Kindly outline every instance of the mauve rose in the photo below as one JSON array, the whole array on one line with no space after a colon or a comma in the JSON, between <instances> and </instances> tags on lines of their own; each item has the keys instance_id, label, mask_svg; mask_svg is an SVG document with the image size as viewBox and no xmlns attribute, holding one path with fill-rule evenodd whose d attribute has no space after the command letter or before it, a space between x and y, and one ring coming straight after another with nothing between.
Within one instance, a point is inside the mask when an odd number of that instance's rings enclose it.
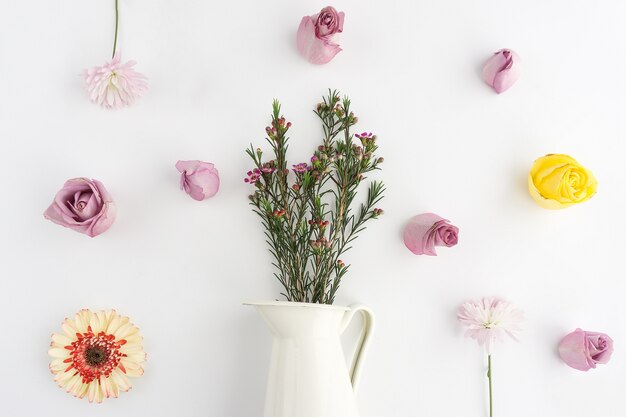
<instances>
[{"instance_id":1,"label":"mauve rose","mask_svg":"<svg viewBox=\"0 0 626 417\"><path fill-rule=\"evenodd\" d=\"M483 80L499 94L510 88L519 78L521 74L520 69L520 58L514 51L507 49L502 49L494 54L485 64L483 68Z\"/></svg>"},{"instance_id":2,"label":"mauve rose","mask_svg":"<svg viewBox=\"0 0 626 417\"><path fill-rule=\"evenodd\" d=\"M339 13L333 6L328 6L323 8L315 20L315 33L318 38L323 38L338 33L342 32L345 14L342 12Z\"/></svg>"},{"instance_id":3,"label":"mauve rose","mask_svg":"<svg viewBox=\"0 0 626 417\"><path fill-rule=\"evenodd\" d=\"M218 192L220 183L219 174L218 170L214 166L214 164L195 160L190 161L178 161L175 166L181 174L180 183L180 187L190 196L195 200L200 201L212 197Z\"/></svg>"},{"instance_id":4,"label":"mauve rose","mask_svg":"<svg viewBox=\"0 0 626 417\"><path fill-rule=\"evenodd\" d=\"M92 237L96 236L106 231L114 222L116 215L115 206L112 198L104 186L100 181L83 178L77 178L66 181L63 187L56 195L53 202L44 213L45 218L55 223Z\"/></svg>"},{"instance_id":5,"label":"mauve rose","mask_svg":"<svg viewBox=\"0 0 626 417\"><path fill-rule=\"evenodd\" d=\"M317 15L303 17L297 32L297 47L300 54L313 64L324 64L330 61L341 49L338 44L332 42L333 35L342 32L345 15L343 12L339 12L331 6L323 8Z\"/></svg>"},{"instance_id":6,"label":"mauve rose","mask_svg":"<svg viewBox=\"0 0 626 417\"><path fill-rule=\"evenodd\" d=\"M586 371L596 367L596 364L606 364L610 359L613 352L613 340L607 335L603 333L582 331L579 327L573 332L565 336L561 341L558 348L560 357L569 366L577 370Z\"/></svg>"},{"instance_id":7,"label":"mauve rose","mask_svg":"<svg viewBox=\"0 0 626 417\"><path fill-rule=\"evenodd\" d=\"M407 248L416 255L420 255L424 254L432 256L437 256L435 246L442 246L451 247L457 244L458 240L458 228L450 224L449 221L433 213L425 213L413 217L406 226L403 234L404 242Z\"/></svg>"}]
</instances>

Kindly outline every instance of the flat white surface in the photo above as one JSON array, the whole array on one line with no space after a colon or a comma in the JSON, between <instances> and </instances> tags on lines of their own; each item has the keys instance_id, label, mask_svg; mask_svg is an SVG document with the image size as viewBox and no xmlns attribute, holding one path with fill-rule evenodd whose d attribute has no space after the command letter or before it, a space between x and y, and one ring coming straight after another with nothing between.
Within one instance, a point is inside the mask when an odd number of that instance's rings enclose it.
<instances>
[{"instance_id":1,"label":"flat white surface","mask_svg":"<svg viewBox=\"0 0 626 417\"><path fill-rule=\"evenodd\" d=\"M473 341L465 339L455 317L456 307L466 298L501 294L525 310L528 318L521 342L503 345L494 353L495 415L511 417L625 415L626 361L624 238L626 231L626 130L622 119L626 103L625 4L619 0L595 1L337 1L333 5L346 12L343 51L328 66L312 66L297 55L294 38L301 16L318 11L326 2L280 1L121 0L120 50L149 77L150 91L132 108L109 113L88 102L80 76L82 69L103 63L110 55L113 30L113 0L52 2L4 1L0 13L1 248L0 277L0 415L9 417L89 416L261 416L271 339L260 318L242 300L277 298L280 288L274 280L260 224L247 205L248 186L242 181L249 164L244 147L262 145L272 98L281 99L285 116L292 122L291 162L305 161L318 143L322 130L311 110L329 86L348 94L361 121L359 129L377 132L385 162L378 177L386 181L385 215L366 230L344 261L353 264L336 303L363 302L377 313L377 330L363 370L359 396L361 416L487 416L485 358ZM59 330L62 319L82 308L116 308L142 328L148 358L145 375L122 397L97 406L75 399L56 387L47 368L49 335ZM600 182L598 195L586 203L557 213L538 208L526 192L526 175L535 157L554 152L570 154L592 170ZM45 221L41 215L65 180L83 175L103 181L117 202L119 217L109 232L93 239ZM460 227L460 244L433 257L415 257L402 245L401 229L410 216L427 211L437 212ZM577 327L606 332L614 338L616 350L610 364L585 374L561 364L555 349L560 338ZM178 189L177 159L201 159L215 163L222 176L221 190L215 198L198 204ZM492 52L504 47L515 49L524 60L522 79L510 90L499 97L481 82L480 67Z\"/></svg>"}]
</instances>

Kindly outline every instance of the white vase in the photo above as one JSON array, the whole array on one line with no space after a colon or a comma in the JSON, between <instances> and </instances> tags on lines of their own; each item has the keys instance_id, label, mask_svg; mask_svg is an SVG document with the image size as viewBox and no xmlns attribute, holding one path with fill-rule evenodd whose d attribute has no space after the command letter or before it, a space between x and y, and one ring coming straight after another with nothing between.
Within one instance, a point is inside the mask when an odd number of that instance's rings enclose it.
<instances>
[{"instance_id":1,"label":"white vase","mask_svg":"<svg viewBox=\"0 0 626 417\"><path fill-rule=\"evenodd\" d=\"M273 302L245 303L255 307L267 323L273 335L273 344L266 398L264 417L358 417L355 394L357 389L361 366L373 328L373 315L367 307L360 305L341 307L329 305L277 301ZM363 325L349 370L341 346L340 336L348 326L357 311L363 315Z\"/></svg>"}]
</instances>

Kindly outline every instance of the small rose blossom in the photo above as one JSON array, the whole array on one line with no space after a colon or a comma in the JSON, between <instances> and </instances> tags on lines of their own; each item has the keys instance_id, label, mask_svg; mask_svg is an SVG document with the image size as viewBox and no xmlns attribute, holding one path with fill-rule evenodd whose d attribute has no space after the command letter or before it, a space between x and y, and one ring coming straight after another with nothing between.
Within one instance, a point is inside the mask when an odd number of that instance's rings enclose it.
<instances>
[{"instance_id":1,"label":"small rose blossom","mask_svg":"<svg viewBox=\"0 0 626 417\"><path fill-rule=\"evenodd\" d=\"M317 37L322 39L343 31L343 23L345 15L343 12L338 12L333 6L328 6L323 8L315 20L315 33Z\"/></svg>"},{"instance_id":2,"label":"small rose blossom","mask_svg":"<svg viewBox=\"0 0 626 417\"><path fill-rule=\"evenodd\" d=\"M53 202L44 213L45 218L55 223L92 237L96 236L108 230L115 220L116 216L115 206L112 198L102 183L96 180L84 178L76 178L66 181L61 190L57 192Z\"/></svg>"},{"instance_id":3,"label":"small rose blossom","mask_svg":"<svg viewBox=\"0 0 626 417\"><path fill-rule=\"evenodd\" d=\"M345 14L336 10L333 7L329 6L323 9L316 15L303 17L297 32L297 47L301 55L314 64L327 64L341 49L338 44L334 43L332 39L334 35L343 31L343 26Z\"/></svg>"},{"instance_id":4,"label":"small rose blossom","mask_svg":"<svg viewBox=\"0 0 626 417\"><path fill-rule=\"evenodd\" d=\"M186 192L189 196L198 201L202 201L214 196L218 192L220 184L219 172L214 166L214 164L195 160L189 161L177 161L176 166L177 170L181 173L180 182L180 188Z\"/></svg>"},{"instance_id":5,"label":"small rose blossom","mask_svg":"<svg viewBox=\"0 0 626 417\"><path fill-rule=\"evenodd\" d=\"M613 352L613 340L607 335L603 333L583 331L579 328L565 336L561 341L558 348L561 359L569 366L577 370L586 371L596 367L596 364L606 364L610 359Z\"/></svg>"},{"instance_id":6,"label":"small rose blossom","mask_svg":"<svg viewBox=\"0 0 626 417\"><path fill-rule=\"evenodd\" d=\"M593 197L597 191L598 183L591 171L583 166L570 156L563 154L548 154L534 161L528 176L528 189L533 199L542 207L548 209L563 209L586 201Z\"/></svg>"},{"instance_id":7,"label":"small rose blossom","mask_svg":"<svg viewBox=\"0 0 626 417\"><path fill-rule=\"evenodd\" d=\"M448 220L444 219L437 215L432 213L425 213L413 217L405 227L403 235L405 244L408 249L416 255L420 255L424 254L432 256L437 256L435 246L442 246L451 247L456 245L458 241L458 228L450 224Z\"/></svg>"},{"instance_id":8,"label":"small rose blossom","mask_svg":"<svg viewBox=\"0 0 626 417\"><path fill-rule=\"evenodd\" d=\"M494 54L485 64L483 68L483 80L499 94L510 88L519 78L521 74L520 67L520 58L516 53L508 49L502 49Z\"/></svg>"}]
</instances>

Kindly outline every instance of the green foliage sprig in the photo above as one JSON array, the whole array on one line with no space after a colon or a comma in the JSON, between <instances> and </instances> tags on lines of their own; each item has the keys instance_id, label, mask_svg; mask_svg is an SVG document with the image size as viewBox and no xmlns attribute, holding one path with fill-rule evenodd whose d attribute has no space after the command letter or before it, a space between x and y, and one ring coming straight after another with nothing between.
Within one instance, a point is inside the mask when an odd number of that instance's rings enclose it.
<instances>
[{"instance_id":1,"label":"green foliage sprig","mask_svg":"<svg viewBox=\"0 0 626 417\"><path fill-rule=\"evenodd\" d=\"M378 217L384 212L376 206L383 197L384 185L379 181L370 181L365 201L359 205L353 204L358 192L368 173L378 169L384 158L373 155L378 149L375 136L371 133L352 134L350 130L359 120L350 109L351 101L346 97L340 99L338 91L330 91L314 111L322 123L324 139L311 158L311 162L296 164L289 169L286 156L289 139L286 135L291 125L281 114L281 107L278 101L274 100L271 126L266 127L267 140L273 151L273 159L264 161L262 149L251 146L246 151L256 166L244 181L255 186L255 193L249 196L253 210L261 219L276 271L274 274L285 289L281 294L289 301L332 304L342 279L350 267L340 259L369 221Z\"/></svg>"}]
</instances>

